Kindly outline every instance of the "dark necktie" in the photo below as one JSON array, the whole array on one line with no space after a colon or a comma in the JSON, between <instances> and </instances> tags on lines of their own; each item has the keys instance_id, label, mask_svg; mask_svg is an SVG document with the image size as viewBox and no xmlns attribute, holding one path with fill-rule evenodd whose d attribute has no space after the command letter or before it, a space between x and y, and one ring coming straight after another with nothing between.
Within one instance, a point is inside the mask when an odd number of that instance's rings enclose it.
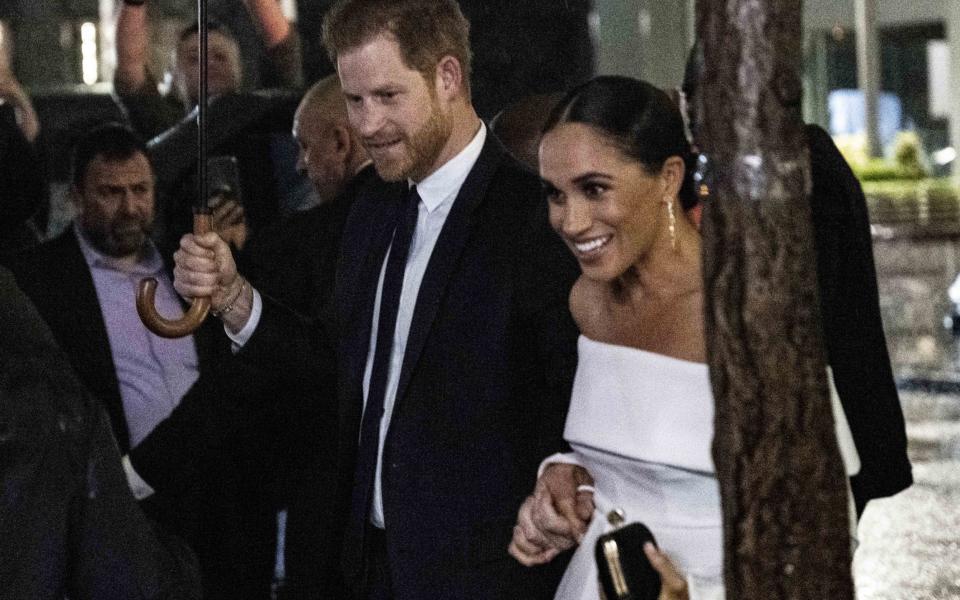
<instances>
[{"instance_id":1,"label":"dark necktie","mask_svg":"<svg viewBox=\"0 0 960 600\"><path fill-rule=\"evenodd\" d=\"M417 221L420 196L413 186L404 202L398 206L396 224L387 262L382 288L374 359L361 429L360 444L357 460L352 498L352 512L354 516L366 520L371 502L378 453L380 424L384 411L385 397L398 310L409 249Z\"/></svg>"}]
</instances>

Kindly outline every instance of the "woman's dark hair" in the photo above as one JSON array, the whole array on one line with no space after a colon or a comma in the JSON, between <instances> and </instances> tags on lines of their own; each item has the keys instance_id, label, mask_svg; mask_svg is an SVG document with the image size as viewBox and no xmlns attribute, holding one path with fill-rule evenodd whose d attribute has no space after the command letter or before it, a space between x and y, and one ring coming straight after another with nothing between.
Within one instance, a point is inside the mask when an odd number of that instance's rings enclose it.
<instances>
[{"instance_id":1,"label":"woman's dark hair","mask_svg":"<svg viewBox=\"0 0 960 600\"><path fill-rule=\"evenodd\" d=\"M698 201L693 180L696 158L685 135L684 124L678 108L663 91L643 81L621 76L601 76L590 80L574 88L554 107L543 129L544 134L563 123L581 123L592 126L604 134L627 156L638 161L651 173L658 173L668 157L678 156L685 162L685 173L678 199L685 210L693 207Z\"/></svg>"}]
</instances>

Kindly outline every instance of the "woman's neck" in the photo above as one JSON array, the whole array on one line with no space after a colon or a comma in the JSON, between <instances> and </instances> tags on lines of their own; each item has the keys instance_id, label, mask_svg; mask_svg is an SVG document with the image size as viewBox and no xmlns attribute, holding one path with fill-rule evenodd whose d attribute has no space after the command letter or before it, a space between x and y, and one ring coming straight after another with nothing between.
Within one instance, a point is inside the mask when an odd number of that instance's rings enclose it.
<instances>
[{"instance_id":1,"label":"woman's neck","mask_svg":"<svg viewBox=\"0 0 960 600\"><path fill-rule=\"evenodd\" d=\"M703 286L701 268L701 237L693 226L685 220L678 220L676 230L676 248L671 242L669 233L664 231L655 240L651 250L619 277L610 284L615 298L622 301L636 301L667 300L701 290Z\"/></svg>"}]
</instances>

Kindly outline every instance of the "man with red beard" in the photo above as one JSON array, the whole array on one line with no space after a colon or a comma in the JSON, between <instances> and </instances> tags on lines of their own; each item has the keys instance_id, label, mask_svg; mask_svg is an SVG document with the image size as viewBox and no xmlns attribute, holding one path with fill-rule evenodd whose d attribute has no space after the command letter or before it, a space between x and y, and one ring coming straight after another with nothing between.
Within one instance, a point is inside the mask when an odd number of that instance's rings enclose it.
<instances>
[{"instance_id":1,"label":"man with red beard","mask_svg":"<svg viewBox=\"0 0 960 600\"><path fill-rule=\"evenodd\" d=\"M330 318L307 324L269 298L251 289L238 274L227 247L216 235L185 236L176 255L175 286L184 297L210 296L242 358L270 375L304 381L316 377L324 365L336 365L340 422L339 465L343 506L339 517L344 539L342 563L347 582L358 599L533 599L551 596L558 577L545 570L518 570L506 554L515 513L526 491L523 480L536 473L538 453L559 443L576 360L576 332L566 302L578 270L557 237L549 231L538 179L514 160L478 117L471 100L469 25L454 0L346 0L331 8L324 26L324 42L340 78L350 123L368 152L380 177L359 192L344 231Z\"/></svg>"},{"instance_id":2,"label":"man with red beard","mask_svg":"<svg viewBox=\"0 0 960 600\"><path fill-rule=\"evenodd\" d=\"M210 473L199 487L157 485L172 448L149 440L154 429L169 431L168 416L192 395L191 405L216 406L222 390L218 367L229 355L229 346L211 326L181 339L163 339L146 330L135 309L136 288L143 277L158 279L157 308L162 315L181 315L184 306L173 288L168 265L150 239L154 213L154 172L143 142L128 127L106 123L81 136L73 151L71 197L76 213L72 227L57 238L15 256L7 262L18 283L46 321L80 379L107 410L132 488L144 511L161 526L185 539L198 554L206 598L268 598L274 560L275 521L271 514L261 519L259 501L248 500L238 482L244 477L232 458L240 452L228 439L217 452L207 452ZM210 441L200 440L197 447L177 450L199 453ZM204 371L211 375L195 385Z\"/></svg>"}]
</instances>

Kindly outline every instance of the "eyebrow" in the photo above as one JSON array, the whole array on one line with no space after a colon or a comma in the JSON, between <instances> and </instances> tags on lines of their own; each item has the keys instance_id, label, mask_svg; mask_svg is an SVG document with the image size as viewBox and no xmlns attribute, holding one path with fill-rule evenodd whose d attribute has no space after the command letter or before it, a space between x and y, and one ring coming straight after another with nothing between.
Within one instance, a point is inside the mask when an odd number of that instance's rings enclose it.
<instances>
[{"instance_id":1,"label":"eyebrow","mask_svg":"<svg viewBox=\"0 0 960 600\"><path fill-rule=\"evenodd\" d=\"M597 179L611 180L614 178L608 174L592 171L578 176L572 180L574 184L580 184L588 180Z\"/></svg>"}]
</instances>

